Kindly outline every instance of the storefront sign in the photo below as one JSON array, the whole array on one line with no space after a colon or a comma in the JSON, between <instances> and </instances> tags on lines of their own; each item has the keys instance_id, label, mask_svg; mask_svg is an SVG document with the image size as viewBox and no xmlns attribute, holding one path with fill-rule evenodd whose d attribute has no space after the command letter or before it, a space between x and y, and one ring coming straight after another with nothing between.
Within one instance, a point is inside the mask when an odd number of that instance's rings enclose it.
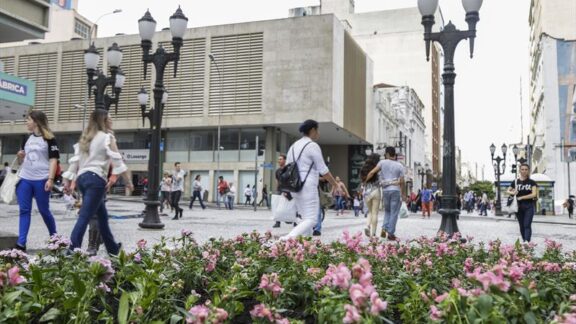
<instances>
[{"instance_id":1,"label":"storefront sign","mask_svg":"<svg viewBox=\"0 0 576 324\"><path fill-rule=\"evenodd\" d=\"M0 78L0 89L19 95L26 96L27 94L27 87L26 85L11 81Z\"/></svg>"},{"instance_id":2,"label":"storefront sign","mask_svg":"<svg viewBox=\"0 0 576 324\"><path fill-rule=\"evenodd\" d=\"M149 151L147 150L120 150L121 155L122 153L123 159L127 162L145 162L149 160Z\"/></svg>"},{"instance_id":3,"label":"storefront sign","mask_svg":"<svg viewBox=\"0 0 576 324\"><path fill-rule=\"evenodd\" d=\"M35 97L35 82L9 74L8 73L0 72L0 101L8 101L19 104L29 106L33 106Z\"/></svg>"}]
</instances>

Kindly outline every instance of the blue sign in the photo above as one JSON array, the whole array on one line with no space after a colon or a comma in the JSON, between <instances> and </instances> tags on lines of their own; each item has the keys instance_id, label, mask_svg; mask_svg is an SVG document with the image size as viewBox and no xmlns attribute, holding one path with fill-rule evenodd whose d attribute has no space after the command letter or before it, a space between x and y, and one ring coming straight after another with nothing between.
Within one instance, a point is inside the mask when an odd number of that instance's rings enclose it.
<instances>
[{"instance_id":1,"label":"blue sign","mask_svg":"<svg viewBox=\"0 0 576 324\"><path fill-rule=\"evenodd\" d=\"M72 0L52 0L51 3L52 3L62 8L62 9L66 9L70 10L72 7Z\"/></svg>"},{"instance_id":2,"label":"blue sign","mask_svg":"<svg viewBox=\"0 0 576 324\"><path fill-rule=\"evenodd\" d=\"M27 86L23 84L14 81L6 80L7 79L0 78L0 89L4 90L13 94L24 96L27 96L28 91L27 90Z\"/></svg>"},{"instance_id":3,"label":"blue sign","mask_svg":"<svg viewBox=\"0 0 576 324\"><path fill-rule=\"evenodd\" d=\"M263 164L259 165L265 169L272 169L274 168L273 163L269 162L264 162L266 163L261 163Z\"/></svg>"}]
</instances>

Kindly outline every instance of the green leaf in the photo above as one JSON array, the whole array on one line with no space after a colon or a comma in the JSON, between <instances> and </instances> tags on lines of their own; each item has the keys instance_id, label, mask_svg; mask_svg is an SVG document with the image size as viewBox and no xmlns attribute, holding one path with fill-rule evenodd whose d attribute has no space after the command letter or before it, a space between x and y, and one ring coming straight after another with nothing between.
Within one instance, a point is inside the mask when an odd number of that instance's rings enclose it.
<instances>
[{"instance_id":1,"label":"green leaf","mask_svg":"<svg viewBox=\"0 0 576 324\"><path fill-rule=\"evenodd\" d=\"M126 292L123 292L121 297L120 299L118 313L118 322L121 324L125 324L127 323L129 307L129 300L128 296Z\"/></svg>"},{"instance_id":2,"label":"green leaf","mask_svg":"<svg viewBox=\"0 0 576 324\"><path fill-rule=\"evenodd\" d=\"M73 285L76 292L80 297L85 295L86 287L83 281L79 279L78 275L74 273L73 278Z\"/></svg>"},{"instance_id":3,"label":"green leaf","mask_svg":"<svg viewBox=\"0 0 576 324\"><path fill-rule=\"evenodd\" d=\"M536 324L537 322L535 314L531 311L530 311L526 313L525 313L523 317L526 323L527 324Z\"/></svg>"},{"instance_id":4,"label":"green leaf","mask_svg":"<svg viewBox=\"0 0 576 324\"><path fill-rule=\"evenodd\" d=\"M18 299L22 292L21 290L16 290L18 291L11 292L6 294L3 298L3 299L6 304L10 304L12 303L17 299Z\"/></svg>"},{"instance_id":5,"label":"green leaf","mask_svg":"<svg viewBox=\"0 0 576 324\"><path fill-rule=\"evenodd\" d=\"M61 313L62 312L58 309L56 308L52 308L42 316L39 321L42 322L54 321Z\"/></svg>"},{"instance_id":6,"label":"green leaf","mask_svg":"<svg viewBox=\"0 0 576 324\"><path fill-rule=\"evenodd\" d=\"M492 307L492 297L489 295L484 294L479 297L477 303L477 307L481 314L485 315L487 314L491 311Z\"/></svg>"},{"instance_id":7,"label":"green leaf","mask_svg":"<svg viewBox=\"0 0 576 324\"><path fill-rule=\"evenodd\" d=\"M524 287L519 287L515 289L517 290L516 291L524 298L526 302L530 302L531 300L531 298L530 293L528 289Z\"/></svg>"},{"instance_id":8,"label":"green leaf","mask_svg":"<svg viewBox=\"0 0 576 324\"><path fill-rule=\"evenodd\" d=\"M171 316L170 323L171 324L176 324L181 322L181 321L185 318L179 315L174 314Z\"/></svg>"}]
</instances>

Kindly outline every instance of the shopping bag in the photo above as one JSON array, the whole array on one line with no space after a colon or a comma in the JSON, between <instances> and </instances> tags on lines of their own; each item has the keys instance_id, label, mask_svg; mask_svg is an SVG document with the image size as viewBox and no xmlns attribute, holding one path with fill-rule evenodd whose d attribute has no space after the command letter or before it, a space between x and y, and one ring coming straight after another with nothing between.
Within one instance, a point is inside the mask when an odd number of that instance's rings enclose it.
<instances>
[{"instance_id":1,"label":"shopping bag","mask_svg":"<svg viewBox=\"0 0 576 324\"><path fill-rule=\"evenodd\" d=\"M19 173L9 172L11 173L6 174L5 178L0 189L0 201L1 201L7 204L17 204L16 190L16 186L20 180ZM11 164L13 168L16 160Z\"/></svg>"},{"instance_id":2,"label":"shopping bag","mask_svg":"<svg viewBox=\"0 0 576 324\"><path fill-rule=\"evenodd\" d=\"M274 221L283 222L295 222L296 220L297 209L296 208L295 199L288 200L285 196L281 194L280 195L274 194L272 196L272 215Z\"/></svg>"},{"instance_id":3,"label":"shopping bag","mask_svg":"<svg viewBox=\"0 0 576 324\"><path fill-rule=\"evenodd\" d=\"M407 206L405 202L402 202L401 209L400 207L399 217L402 218L408 218L408 210Z\"/></svg>"},{"instance_id":4,"label":"shopping bag","mask_svg":"<svg viewBox=\"0 0 576 324\"><path fill-rule=\"evenodd\" d=\"M510 196L508 199L507 205L503 208L505 210L503 210L505 214L514 214L518 212L518 205L517 201L516 196Z\"/></svg>"}]
</instances>

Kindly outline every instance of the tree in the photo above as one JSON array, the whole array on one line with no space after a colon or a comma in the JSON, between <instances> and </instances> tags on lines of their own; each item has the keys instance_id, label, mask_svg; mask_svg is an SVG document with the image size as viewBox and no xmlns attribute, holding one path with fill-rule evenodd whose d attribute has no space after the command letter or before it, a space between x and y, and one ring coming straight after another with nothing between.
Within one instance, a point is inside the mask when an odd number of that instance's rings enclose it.
<instances>
[{"instance_id":1,"label":"tree","mask_svg":"<svg viewBox=\"0 0 576 324\"><path fill-rule=\"evenodd\" d=\"M484 193L486 193L489 199L494 199L495 195L494 190L494 186L492 182L488 181L477 181L469 186L468 189L473 191L476 195L476 196L480 196Z\"/></svg>"}]
</instances>

